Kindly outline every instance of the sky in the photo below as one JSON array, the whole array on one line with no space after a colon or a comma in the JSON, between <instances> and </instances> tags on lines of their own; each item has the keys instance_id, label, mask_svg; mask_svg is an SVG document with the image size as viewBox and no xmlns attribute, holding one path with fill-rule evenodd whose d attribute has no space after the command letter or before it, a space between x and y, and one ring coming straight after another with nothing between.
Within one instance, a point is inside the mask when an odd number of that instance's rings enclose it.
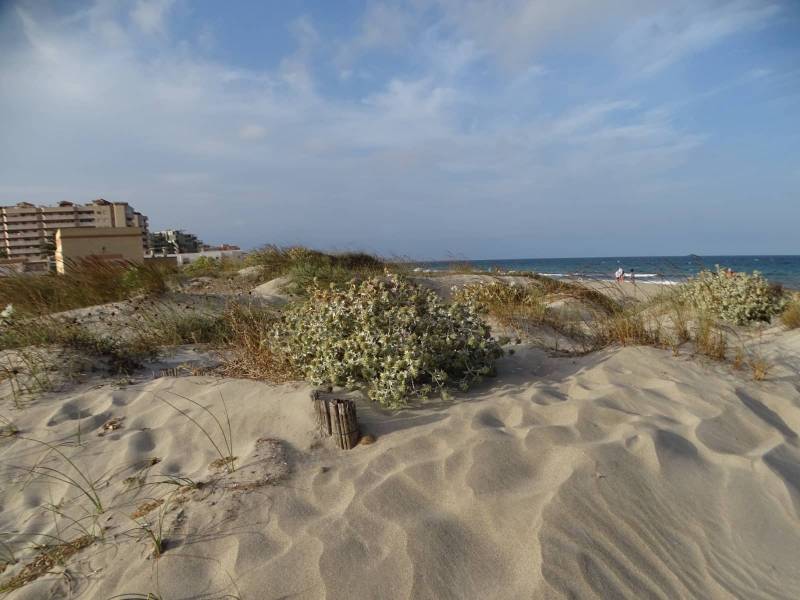
<instances>
[{"instance_id":1,"label":"sky","mask_svg":"<svg viewBox=\"0 0 800 600\"><path fill-rule=\"evenodd\" d=\"M211 243L306 245L322 249L360 250L419 259L800 253L800 0L478 0L336 1L99 0L95 2L0 0L0 203L108 200L128 202L149 217L151 229L182 228Z\"/></svg>"}]
</instances>

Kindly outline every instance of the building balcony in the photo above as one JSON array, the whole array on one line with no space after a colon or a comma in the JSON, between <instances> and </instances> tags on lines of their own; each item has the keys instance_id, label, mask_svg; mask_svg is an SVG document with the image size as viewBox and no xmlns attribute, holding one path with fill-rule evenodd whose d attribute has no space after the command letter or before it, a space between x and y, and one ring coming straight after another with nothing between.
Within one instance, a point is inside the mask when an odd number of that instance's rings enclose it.
<instances>
[{"instance_id":1,"label":"building balcony","mask_svg":"<svg viewBox=\"0 0 800 600\"><path fill-rule=\"evenodd\" d=\"M4 217L4 223L10 226L22 225L39 223L41 219L39 219L34 216L32 217Z\"/></svg>"}]
</instances>

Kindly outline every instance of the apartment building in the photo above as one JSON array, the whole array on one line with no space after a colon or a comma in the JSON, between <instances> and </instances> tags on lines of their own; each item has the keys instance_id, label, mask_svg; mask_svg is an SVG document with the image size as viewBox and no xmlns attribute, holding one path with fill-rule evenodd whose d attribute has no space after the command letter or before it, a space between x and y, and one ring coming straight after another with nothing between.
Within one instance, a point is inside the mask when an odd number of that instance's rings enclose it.
<instances>
[{"instance_id":1,"label":"apartment building","mask_svg":"<svg viewBox=\"0 0 800 600\"><path fill-rule=\"evenodd\" d=\"M155 256L188 253L195 253L201 251L204 246L202 242L196 235L179 230L167 230L151 233L149 237L150 241L149 246L151 254Z\"/></svg>"},{"instance_id":2,"label":"apartment building","mask_svg":"<svg viewBox=\"0 0 800 600\"><path fill-rule=\"evenodd\" d=\"M148 245L148 222L147 217L136 211L126 202L110 202L103 199L99 199L83 205L60 201L57 206L38 206L25 202L12 206L0 206L0 217L2 221L2 237L0 237L0 253L4 252L7 258L22 258L28 260L42 259L53 251L54 237L55 231L60 228L85 227L111 227L116 228L135 227L140 229L143 255Z\"/></svg>"}]
</instances>

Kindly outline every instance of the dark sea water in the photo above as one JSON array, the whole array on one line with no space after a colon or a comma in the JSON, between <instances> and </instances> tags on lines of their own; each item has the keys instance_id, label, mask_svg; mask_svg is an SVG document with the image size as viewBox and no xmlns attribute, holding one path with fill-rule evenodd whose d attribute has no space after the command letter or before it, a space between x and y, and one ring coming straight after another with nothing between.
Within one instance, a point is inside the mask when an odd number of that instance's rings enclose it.
<instances>
[{"instance_id":1,"label":"dark sea water","mask_svg":"<svg viewBox=\"0 0 800 600\"><path fill-rule=\"evenodd\" d=\"M714 269L716 264L740 272L758 271L770 281L794 289L800 289L800 255L730 256L688 256L601 257L581 258L513 259L462 261L442 261L419 263L419 270L445 270L456 264L461 265L468 264L476 270L533 271L556 278L587 278L603 280L613 280L615 271L621 266L628 274L634 268L637 282L667 284L681 282L704 269Z\"/></svg>"}]
</instances>

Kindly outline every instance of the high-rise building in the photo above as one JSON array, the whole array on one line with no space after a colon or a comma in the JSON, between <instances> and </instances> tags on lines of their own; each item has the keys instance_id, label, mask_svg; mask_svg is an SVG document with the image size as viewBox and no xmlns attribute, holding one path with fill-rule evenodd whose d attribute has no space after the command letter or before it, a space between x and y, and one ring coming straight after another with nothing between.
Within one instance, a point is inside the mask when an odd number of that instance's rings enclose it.
<instances>
[{"instance_id":1,"label":"high-rise building","mask_svg":"<svg viewBox=\"0 0 800 600\"><path fill-rule=\"evenodd\" d=\"M148 218L136 211L127 202L110 202L103 199L98 199L84 205L75 204L71 202L59 202L57 206L38 206L25 202L12 206L0 206L0 216L2 220L2 236L0 240L0 252L5 251L6 258L22 258L28 260L40 259L52 254L55 231L60 228L83 227L137 227L141 229L143 255L148 246Z\"/></svg>"},{"instance_id":2,"label":"high-rise building","mask_svg":"<svg viewBox=\"0 0 800 600\"><path fill-rule=\"evenodd\" d=\"M196 235L179 230L165 230L151 233L149 237L149 247L152 254L157 255L163 255L189 253L195 253L201 251L204 246L202 242Z\"/></svg>"}]
</instances>

